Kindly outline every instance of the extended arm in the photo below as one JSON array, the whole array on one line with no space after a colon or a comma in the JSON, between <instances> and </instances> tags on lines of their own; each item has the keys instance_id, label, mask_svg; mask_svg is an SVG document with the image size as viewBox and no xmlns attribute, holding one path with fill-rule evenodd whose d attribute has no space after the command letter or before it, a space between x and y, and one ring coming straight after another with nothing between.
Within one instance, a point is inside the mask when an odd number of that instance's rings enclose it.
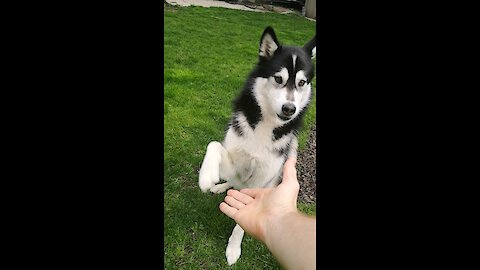
<instances>
[{"instance_id":1,"label":"extended arm","mask_svg":"<svg viewBox=\"0 0 480 270\"><path fill-rule=\"evenodd\" d=\"M239 191L233 190L229 190L225 199L220 205L220 210L236 221L247 233L264 242L272 253L286 269L315 269L316 241L316 219L298 212L296 204L299 190L299 184L297 180L295 165L296 159L290 159L285 163L282 183L277 188L261 189L246 189Z\"/></svg>"}]
</instances>

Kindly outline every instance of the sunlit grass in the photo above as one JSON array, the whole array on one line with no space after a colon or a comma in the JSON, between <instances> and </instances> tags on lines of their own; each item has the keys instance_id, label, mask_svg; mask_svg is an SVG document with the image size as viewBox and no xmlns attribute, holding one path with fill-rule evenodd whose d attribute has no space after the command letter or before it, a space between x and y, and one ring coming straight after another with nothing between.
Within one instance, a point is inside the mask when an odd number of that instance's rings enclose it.
<instances>
[{"instance_id":1,"label":"sunlit grass","mask_svg":"<svg viewBox=\"0 0 480 270\"><path fill-rule=\"evenodd\" d=\"M164 12L164 188L164 201L165 269L222 269L229 268L224 255L227 242L235 223L217 209L225 195L206 194L201 192L197 185L199 168L209 142L213 140L221 141L231 114L231 102L241 89L248 74L257 61L257 55L259 39L265 27L271 25L275 30L280 41L288 45L302 45L315 34L315 23L293 14L260 13L216 8L205 8L197 7L177 8L167 7ZM279 265L264 245L251 237L245 236L240 260L230 268L235 269L278 269ZM306 127L300 135L300 145L304 147L308 137L307 130L315 121L315 110L313 106L308 112L306 118ZM300 204L299 209L309 214L315 214L315 205Z\"/></svg>"}]
</instances>

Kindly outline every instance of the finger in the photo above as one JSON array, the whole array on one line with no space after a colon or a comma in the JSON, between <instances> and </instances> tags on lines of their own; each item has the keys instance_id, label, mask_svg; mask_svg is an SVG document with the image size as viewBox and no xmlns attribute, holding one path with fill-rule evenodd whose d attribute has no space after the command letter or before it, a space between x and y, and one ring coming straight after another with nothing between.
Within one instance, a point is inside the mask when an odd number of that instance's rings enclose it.
<instances>
[{"instance_id":1,"label":"finger","mask_svg":"<svg viewBox=\"0 0 480 270\"><path fill-rule=\"evenodd\" d=\"M260 194L262 190L260 189L243 189L241 190L240 191L240 192L245 194L253 198L254 198Z\"/></svg>"},{"instance_id":2,"label":"finger","mask_svg":"<svg viewBox=\"0 0 480 270\"><path fill-rule=\"evenodd\" d=\"M285 162L283 174L283 178L282 182L284 182L284 183L292 181L292 180L297 181L296 170L295 165L296 163L296 159L294 158L290 158Z\"/></svg>"},{"instance_id":3,"label":"finger","mask_svg":"<svg viewBox=\"0 0 480 270\"><path fill-rule=\"evenodd\" d=\"M238 210L234 208L229 206L227 203L223 202L219 205L220 210L229 217L233 219L234 215L236 214Z\"/></svg>"},{"instance_id":4,"label":"finger","mask_svg":"<svg viewBox=\"0 0 480 270\"><path fill-rule=\"evenodd\" d=\"M232 207L237 209L241 209L241 208L245 207L245 204L235 199L234 197L230 196L227 195L224 200L228 205Z\"/></svg>"},{"instance_id":5,"label":"finger","mask_svg":"<svg viewBox=\"0 0 480 270\"><path fill-rule=\"evenodd\" d=\"M293 192L298 196L299 188L300 190L300 185L297 178L297 174L295 166L296 161L297 160L292 158L292 159L287 160L287 161L284 167L283 177L282 182L279 186L284 187Z\"/></svg>"},{"instance_id":6,"label":"finger","mask_svg":"<svg viewBox=\"0 0 480 270\"><path fill-rule=\"evenodd\" d=\"M290 166L291 166L295 167L297 160L296 158L292 157L290 158L288 158L285 163L285 165Z\"/></svg>"},{"instance_id":7,"label":"finger","mask_svg":"<svg viewBox=\"0 0 480 270\"><path fill-rule=\"evenodd\" d=\"M228 195L245 204L248 204L254 200L252 197L242 193L237 190L235 190L231 189L227 191L227 195Z\"/></svg>"}]
</instances>

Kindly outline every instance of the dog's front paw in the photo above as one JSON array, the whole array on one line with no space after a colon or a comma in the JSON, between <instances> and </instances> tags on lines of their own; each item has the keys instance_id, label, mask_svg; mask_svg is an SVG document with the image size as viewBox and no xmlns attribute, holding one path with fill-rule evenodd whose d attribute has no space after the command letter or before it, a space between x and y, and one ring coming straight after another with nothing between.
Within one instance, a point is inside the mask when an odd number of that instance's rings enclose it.
<instances>
[{"instance_id":1,"label":"dog's front paw","mask_svg":"<svg viewBox=\"0 0 480 270\"><path fill-rule=\"evenodd\" d=\"M222 193L224 192L232 186L227 182L226 183L218 184L217 184L210 188L210 192L215 193Z\"/></svg>"},{"instance_id":2,"label":"dog's front paw","mask_svg":"<svg viewBox=\"0 0 480 270\"><path fill-rule=\"evenodd\" d=\"M226 255L227 261L229 265L233 265L239 258L241 254L241 247L237 245L233 245L229 243L226 249Z\"/></svg>"},{"instance_id":3,"label":"dog's front paw","mask_svg":"<svg viewBox=\"0 0 480 270\"><path fill-rule=\"evenodd\" d=\"M199 186L203 193L204 192L208 192L214 185L215 184L219 182L219 165L214 163L207 163L209 162L202 164L202 166L199 172Z\"/></svg>"}]
</instances>

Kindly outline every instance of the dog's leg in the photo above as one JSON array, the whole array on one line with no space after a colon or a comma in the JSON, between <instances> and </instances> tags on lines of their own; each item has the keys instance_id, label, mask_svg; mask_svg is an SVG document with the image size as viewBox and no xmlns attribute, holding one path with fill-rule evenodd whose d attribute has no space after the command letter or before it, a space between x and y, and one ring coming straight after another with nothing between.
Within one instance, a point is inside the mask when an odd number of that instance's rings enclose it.
<instances>
[{"instance_id":1,"label":"dog's leg","mask_svg":"<svg viewBox=\"0 0 480 270\"><path fill-rule=\"evenodd\" d=\"M223 147L219 142L213 141L207 146L207 150L199 173L199 187L203 192L207 192L215 184L219 182L219 168L221 160Z\"/></svg>"},{"instance_id":2,"label":"dog's leg","mask_svg":"<svg viewBox=\"0 0 480 270\"><path fill-rule=\"evenodd\" d=\"M232 186L229 182L226 183L215 185L217 183L222 179L230 179L235 176L235 169L233 165L232 161L227 151L220 142L213 141L208 145L206 154L199 173L199 185L202 191L206 192L209 190L214 193L220 193L224 192Z\"/></svg>"},{"instance_id":3,"label":"dog's leg","mask_svg":"<svg viewBox=\"0 0 480 270\"><path fill-rule=\"evenodd\" d=\"M235 175L235 168L233 164L232 160L227 150L222 146L221 150L221 159L219 167L219 175L220 179L229 180L227 179L232 179ZM234 186L229 182L225 182L227 183L217 184L210 188L211 193L222 193Z\"/></svg>"},{"instance_id":4,"label":"dog's leg","mask_svg":"<svg viewBox=\"0 0 480 270\"><path fill-rule=\"evenodd\" d=\"M227 182L221 184L217 184L211 188L210 189L211 192L214 193L222 193L229 189L229 188L233 187L231 183Z\"/></svg>"},{"instance_id":5,"label":"dog's leg","mask_svg":"<svg viewBox=\"0 0 480 270\"><path fill-rule=\"evenodd\" d=\"M244 230L237 224L233 230L228 243L226 250L226 255L227 261L229 265L232 265L237 261L241 254L241 245L244 234Z\"/></svg>"}]
</instances>

